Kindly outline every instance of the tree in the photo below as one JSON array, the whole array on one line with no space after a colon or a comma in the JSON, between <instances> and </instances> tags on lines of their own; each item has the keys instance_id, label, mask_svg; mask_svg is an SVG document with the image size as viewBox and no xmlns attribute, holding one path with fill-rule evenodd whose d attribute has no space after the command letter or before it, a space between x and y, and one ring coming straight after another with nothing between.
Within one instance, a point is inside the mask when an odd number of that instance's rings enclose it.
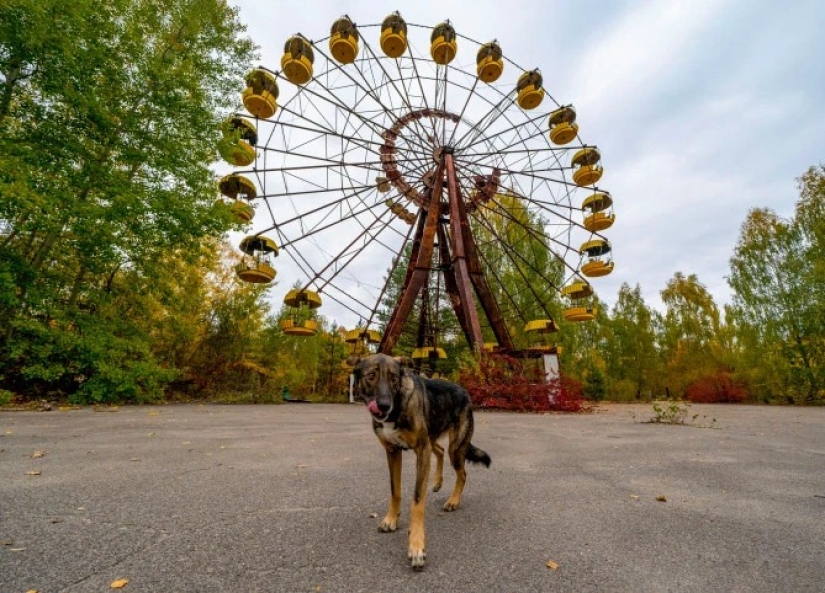
<instances>
[{"instance_id":1,"label":"tree","mask_svg":"<svg viewBox=\"0 0 825 593\"><path fill-rule=\"evenodd\" d=\"M210 168L218 138L218 122L237 102L238 83L255 53L234 10L220 0L194 0L168 4L153 0L114 0L109 3L12 0L0 6L0 242L0 374L3 382L22 388L34 381L61 386L72 384L72 365L39 365L69 342L92 354L84 378L117 366L99 346L112 340L148 344L141 324L124 327L130 317L120 317L114 327L103 313L119 302L113 293L123 277L144 277L170 251L196 258L201 240L222 235L230 226L229 213L215 202L214 176ZM140 347L140 363L159 368L147 347ZM57 319L85 330L72 334Z\"/></svg>"},{"instance_id":2,"label":"tree","mask_svg":"<svg viewBox=\"0 0 825 593\"><path fill-rule=\"evenodd\" d=\"M685 276L678 271L660 294L667 309L662 324L661 347L667 374L667 387L672 395L682 396L686 386L700 377L717 372L718 362L716 357L720 350L716 341L720 328L720 314L712 296L700 282L695 274Z\"/></svg>"},{"instance_id":3,"label":"tree","mask_svg":"<svg viewBox=\"0 0 825 593\"><path fill-rule=\"evenodd\" d=\"M655 394L661 379L661 368L659 354L656 347L656 323L659 315L645 304L639 284L633 290L626 283L621 286L609 322L610 339L605 342L605 353L610 384L610 394L613 399L623 400L648 398Z\"/></svg>"},{"instance_id":4,"label":"tree","mask_svg":"<svg viewBox=\"0 0 825 593\"><path fill-rule=\"evenodd\" d=\"M794 219L785 220L769 209L752 209L742 226L731 264L729 283L734 291L732 314L737 323L737 337L743 346L745 371L763 398L778 398L811 403L822 399L825 380L825 267L821 253L825 245L825 167L811 168L800 180L800 195Z\"/></svg>"}]
</instances>

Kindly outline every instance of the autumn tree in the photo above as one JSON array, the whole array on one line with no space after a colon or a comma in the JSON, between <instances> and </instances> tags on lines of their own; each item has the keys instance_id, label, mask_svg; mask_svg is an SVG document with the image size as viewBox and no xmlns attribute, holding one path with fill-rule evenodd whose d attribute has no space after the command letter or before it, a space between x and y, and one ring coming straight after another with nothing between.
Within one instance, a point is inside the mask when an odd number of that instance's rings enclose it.
<instances>
[{"instance_id":1,"label":"autumn tree","mask_svg":"<svg viewBox=\"0 0 825 593\"><path fill-rule=\"evenodd\" d=\"M254 55L235 10L220 0L194 0L168 4L153 0L115 0L108 2L41 0L10 0L0 5L0 322L0 381L16 389L38 388L88 392L96 377L110 377L93 393L118 389L120 370L151 385L132 384L126 390L131 398L155 393L175 370L159 363L152 355L149 336L134 306L118 290L129 290L124 278L147 279L168 252L197 258L201 240L223 234L231 223L227 212L215 203L214 175L211 170L221 116L236 106L239 81ZM124 305L134 316L119 311Z\"/></svg>"},{"instance_id":2,"label":"autumn tree","mask_svg":"<svg viewBox=\"0 0 825 593\"><path fill-rule=\"evenodd\" d=\"M605 343L605 354L607 366L607 373L610 383L609 392L611 399L624 400L647 398L656 395L662 376L659 353L656 347L656 329L660 323L660 314L646 305L639 284L632 289L625 282L620 288L608 322L610 337Z\"/></svg>"},{"instance_id":3,"label":"autumn tree","mask_svg":"<svg viewBox=\"0 0 825 593\"><path fill-rule=\"evenodd\" d=\"M742 370L763 399L776 399L812 403L822 399L825 382L825 267L822 255L825 244L825 167L811 168L800 180L800 198L797 204L794 218L787 220L768 209L752 209L742 226L731 262L730 284L734 292L732 314L736 321L737 337L743 351Z\"/></svg>"},{"instance_id":4,"label":"autumn tree","mask_svg":"<svg viewBox=\"0 0 825 593\"><path fill-rule=\"evenodd\" d=\"M665 386L672 395L681 397L687 385L703 376L717 372L720 349L717 338L720 328L720 315L719 310L712 296L694 274L686 276L678 271L661 292L661 296L666 309L662 324L661 349L667 377Z\"/></svg>"}]
</instances>

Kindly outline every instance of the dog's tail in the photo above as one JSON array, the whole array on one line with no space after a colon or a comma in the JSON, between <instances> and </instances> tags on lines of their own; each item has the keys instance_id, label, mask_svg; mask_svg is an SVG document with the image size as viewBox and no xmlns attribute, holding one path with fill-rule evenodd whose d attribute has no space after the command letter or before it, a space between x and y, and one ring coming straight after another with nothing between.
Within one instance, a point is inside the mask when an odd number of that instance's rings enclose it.
<instances>
[{"instance_id":1,"label":"dog's tail","mask_svg":"<svg viewBox=\"0 0 825 593\"><path fill-rule=\"evenodd\" d=\"M476 447L471 444L467 453L466 460L472 463L482 464L486 467L489 468L491 464L491 459L489 455L484 451Z\"/></svg>"}]
</instances>

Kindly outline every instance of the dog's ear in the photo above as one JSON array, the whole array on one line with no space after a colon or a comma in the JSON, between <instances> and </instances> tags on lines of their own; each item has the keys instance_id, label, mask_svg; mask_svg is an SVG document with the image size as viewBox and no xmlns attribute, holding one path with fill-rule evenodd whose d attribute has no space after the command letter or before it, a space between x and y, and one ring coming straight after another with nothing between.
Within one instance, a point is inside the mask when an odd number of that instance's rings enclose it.
<instances>
[{"instance_id":1,"label":"dog's ear","mask_svg":"<svg viewBox=\"0 0 825 593\"><path fill-rule=\"evenodd\" d=\"M346 358L345 362L348 366L353 367L353 371L360 366L360 362L364 360L364 358L354 354Z\"/></svg>"},{"instance_id":2,"label":"dog's ear","mask_svg":"<svg viewBox=\"0 0 825 593\"><path fill-rule=\"evenodd\" d=\"M393 357L395 361L399 364L401 368L412 369L414 368L414 361L408 357L399 356L397 357Z\"/></svg>"}]
</instances>

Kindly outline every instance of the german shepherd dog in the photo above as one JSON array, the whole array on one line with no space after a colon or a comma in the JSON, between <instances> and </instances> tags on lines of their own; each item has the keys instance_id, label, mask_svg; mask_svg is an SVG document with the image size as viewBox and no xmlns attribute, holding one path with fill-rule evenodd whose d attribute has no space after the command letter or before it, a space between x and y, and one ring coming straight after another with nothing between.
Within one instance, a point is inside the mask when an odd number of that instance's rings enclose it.
<instances>
[{"instance_id":1,"label":"german shepherd dog","mask_svg":"<svg viewBox=\"0 0 825 593\"><path fill-rule=\"evenodd\" d=\"M421 377L390 356L377 353L360 361L354 368L355 395L364 401L372 416L373 430L386 451L390 476L391 495L387 514L379 526L380 532L392 532L397 530L401 498L401 486L402 450L412 449L416 455L416 478L411 510L408 555L413 570L422 570L426 561L424 517L430 467L431 452L437 456L433 492L439 491L443 482L444 448L436 441L443 436L449 434L448 455L457 476L454 488L443 508L447 511L455 511L459 506L466 479L465 460L490 467L491 459L489 455L471 444L474 426L470 396L461 386L449 381Z\"/></svg>"}]
</instances>

